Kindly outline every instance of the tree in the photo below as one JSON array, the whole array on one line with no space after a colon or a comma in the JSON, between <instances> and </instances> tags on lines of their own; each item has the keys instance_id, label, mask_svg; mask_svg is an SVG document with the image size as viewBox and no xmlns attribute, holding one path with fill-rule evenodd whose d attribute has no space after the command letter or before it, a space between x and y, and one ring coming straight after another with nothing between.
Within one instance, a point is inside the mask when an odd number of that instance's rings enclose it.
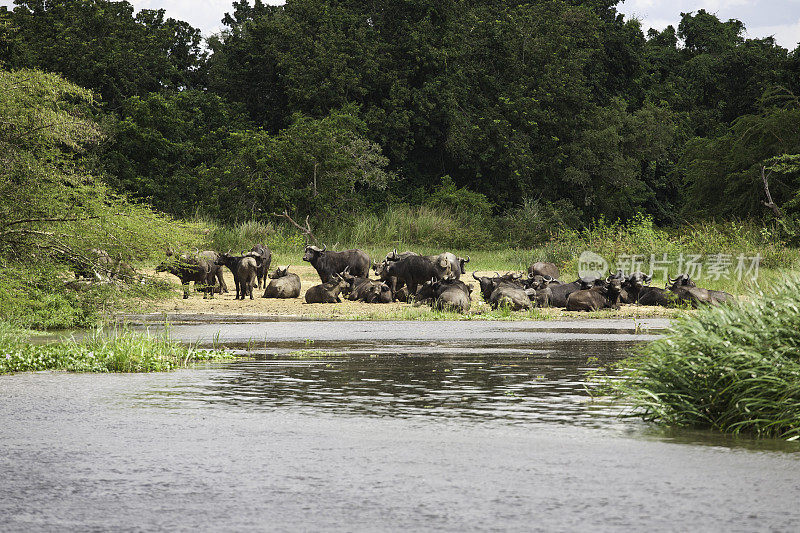
<instances>
[{"instance_id":1,"label":"tree","mask_svg":"<svg viewBox=\"0 0 800 533\"><path fill-rule=\"evenodd\" d=\"M204 173L204 178L225 186L218 188L220 216L229 222L270 217L272 213L286 211L299 213L300 218L309 215L317 222L330 222L343 215L349 215L363 207L363 200L368 190L384 190L391 177L385 170L388 161L378 145L367 140L363 135L364 125L355 115L355 108L349 107L334 112L322 119L315 119L296 113L291 125L274 136L262 130L234 132L230 154L219 160L213 168Z\"/></svg>"},{"instance_id":2,"label":"tree","mask_svg":"<svg viewBox=\"0 0 800 533\"><path fill-rule=\"evenodd\" d=\"M117 108L125 98L136 95L144 96L147 92L198 86L202 78L205 53L201 47L201 32L184 22L164 17L164 10L142 10L134 16L133 6L128 1L86 0L17 0L12 19L21 38L18 51L12 55L11 67L37 68L59 73L81 86L92 89L100 94L104 102L112 108Z\"/></svg>"}]
</instances>

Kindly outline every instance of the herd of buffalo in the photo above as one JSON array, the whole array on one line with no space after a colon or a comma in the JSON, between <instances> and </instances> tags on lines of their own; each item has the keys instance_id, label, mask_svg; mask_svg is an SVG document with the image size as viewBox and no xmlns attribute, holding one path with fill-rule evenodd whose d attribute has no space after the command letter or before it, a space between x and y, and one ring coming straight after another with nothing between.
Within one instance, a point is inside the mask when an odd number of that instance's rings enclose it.
<instances>
[{"instance_id":1,"label":"herd of buffalo","mask_svg":"<svg viewBox=\"0 0 800 533\"><path fill-rule=\"evenodd\" d=\"M424 256L410 251L398 253L396 249L379 261L374 261L362 250L329 251L327 247L307 246L302 260L311 263L322 281L305 292L306 303L339 303L342 296L354 301L373 303L387 303L395 301L426 303L438 309L467 313L471 304L472 287L461 280L470 259L458 257L450 252L432 256ZM483 299L493 308L506 307L514 311L540 307L557 307L572 311L591 311L607 308L619 309L621 303L654 306L717 304L733 298L728 293L700 288L684 273L669 281L664 289L648 286L651 277L640 272L625 275L621 272L602 278L586 277L567 283L559 280L559 270L553 263L535 262L529 266L526 279L521 273L496 274L492 276L478 276L474 271L472 277L478 282ZM190 281L210 299L215 293L228 291L221 269L226 266L233 274L237 299L253 298L253 288L264 289L263 298L298 298L301 293L300 276L289 272L288 266L269 271L272 254L267 246L257 243L251 251L237 255L205 251L177 255L168 250L168 259L158 266L157 271L170 273L180 278L184 292L183 298L188 298ZM369 278L371 269L378 279Z\"/></svg>"}]
</instances>

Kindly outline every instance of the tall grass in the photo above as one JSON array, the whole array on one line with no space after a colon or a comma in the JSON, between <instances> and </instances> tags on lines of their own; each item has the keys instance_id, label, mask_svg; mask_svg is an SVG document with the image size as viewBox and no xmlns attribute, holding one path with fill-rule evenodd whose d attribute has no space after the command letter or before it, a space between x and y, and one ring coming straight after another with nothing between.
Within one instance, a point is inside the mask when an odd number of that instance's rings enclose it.
<instances>
[{"instance_id":1,"label":"tall grass","mask_svg":"<svg viewBox=\"0 0 800 533\"><path fill-rule=\"evenodd\" d=\"M607 379L605 390L632 403L632 414L648 421L670 426L710 428L733 433L746 433L794 440L800 438L800 280L794 278L782 281L771 294L763 294L747 302L701 310L692 316L678 319L665 337L639 348L635 355L619 364L621 377Z\"/></svg>"},{"instance_id":2,"label":"tall grass","mask_svg":"<svg viewBox=\"0 0 800 533\"><path fill-rule=\"evenodd\" d=\"M63 370L75 372L151 372L172 370L197 361L234 357L224 352L203 350L193 346L184 345L170 339L166 331L158 336L134 333L128 330L116 330L108 332L98 328L82 340L68 339L48 344L30 344L31 333L5 322L0 322L0 374L18 372L49 370Z\"/></svg>"}]
</instances>

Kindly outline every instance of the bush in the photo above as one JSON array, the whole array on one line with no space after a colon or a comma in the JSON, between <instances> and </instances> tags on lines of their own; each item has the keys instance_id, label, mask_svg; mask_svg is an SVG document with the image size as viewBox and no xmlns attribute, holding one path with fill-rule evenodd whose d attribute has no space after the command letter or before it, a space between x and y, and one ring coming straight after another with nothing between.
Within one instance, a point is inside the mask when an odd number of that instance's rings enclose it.
<instances>
[{"instance_id":1,"label":"bush","mask_svg":"<svg viewBox=\"0 0 800 533\"><path fill-rule=\"evenodd\" d=\"M773 294L760 296L748 302L705 309L676 321L666 336L640 348L635 356L620 363L621 375L618 379L607 379L605 390L632 403L632 414L652 422L672 426L710 428L733 433L747 432L766 437L779 437L793 440L800 438L800 279L789 279L778 285Z\"/></svg>"}]
</instances>

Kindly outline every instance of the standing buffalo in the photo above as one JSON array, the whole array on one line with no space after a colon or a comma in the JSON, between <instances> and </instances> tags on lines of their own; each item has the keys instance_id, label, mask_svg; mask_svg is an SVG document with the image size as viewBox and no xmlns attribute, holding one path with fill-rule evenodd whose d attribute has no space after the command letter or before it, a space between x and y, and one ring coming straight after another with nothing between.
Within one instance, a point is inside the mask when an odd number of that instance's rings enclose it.
<instances>
[{"instance_id":1,"label":"standing buffalo","mask_svg":"<svg viewBox=\"0 0 800 533\"><path fill-rule=\"evenodd\" d=\"M337 251L327 251L326 246L321 249L315 246L307 246L303 257L303 261L310 262L318 273L323 284L330 281L333 274L342 274L347 268L353 276L367 278L369 275L369 271L371 263L369 256L362 250L355 249L336 252Z\"/></svg>"},{"instance_id":2,"label":"standing buffalo","mask_svg":"<svg viewBox=\"0 0 800 533\"><path fill-rule=\"evenodd\" d=\"M301 290L301 282L299 276L296 274L288 272L289 266L283 268L279 267L273 272L269 274L270 281L265 290L262 298L280 298L285 299L299 297Z\"/></svg>"},{"instance_id":3,"label":"standing buffalo","mask_svg":"<svg viewBox=\"0 0 800 533\"><path fill-rule=\"evenodd\" d=\"M394 277L406 284L408 287L410 295L415 295L417 291L418 286L429 280L434 279L438 280L446 277L450 277L452 271L450 262L444 257L438 256L435 261L425 257L415 255L404 258L394 262L390 262L386 267L386 272L389 276Z\"/></svg>"},{"instance_id":4,"label":"standing buffalo","mask_svg":"<svg viewBox=\"0 0 800 533\"><path fill-rule=\"evenodd\" d=\"M451 277L456 280L460 279L460 276L466 273L465 265L470 261L470 257L464 258L459 257L449 252L445 252L436 256L427 256L431 261L436 262L440 261L443 258L449 262L451 266Z\"/></svg>"},{"instance_id":5,"label":"standing buffalo","mask_svg":"<svg viewBox=\"0 0 800 533\"><path fill-rule=\"evenodd\" d=\"M253 289L257 282L257 272L261 262L261 258L260 254L250 252L251 254L240 256L234 256L229 253L221 254L219 258L216 262L217 265L223 265L229 268L233 274L236 287L236 299L244 300L246 296L253 300Z\"/></svg>"},{"instance_id":6,"label":"standing buffalo","mask_svg":"<svg viewBox=\"0 0 800 533\"><path fill-rule=\"evenodd\" d=\"M211 266L211 275L212 279L216 279L218 286L218 292L222 294L228 292L227 286L224 280L223 271L223 267L217 264L217 260L219 259L219 255L216 251L207 250L205 251L201 251L197 253L198 257L201 257L208 261Z\"/></svg>"},{"instance_id":7,"label":"standing buffalo","mask_svg":"<svg viewBox=\"0 0 800 533\"><path fill-rule=\"evenodd\" d=\"M335 273L330 276L330 281L312 287L306 291L305 297L306 303L341 303L340 293L347 288L349 284L339 274Z\"/></svg>"},{"instance_id":8,"label":"standing buffalo","mask_svg":"<svg viewBox=\"0 0 800 533\"><path fill-rule=\"evenodd\" d=\"M187 253L178 256L170 255L167 260L161 263L156 269L157 272L168 272L178 277L181 281L183 288L183 298L188 300L188 288L190 282L194 282L196 289L201 290L204 294L204 299L208 297L213 298L213 294L214 278L213 274L215 265L203 257Z\"/></svg>"},{"instance_id":9,"label":"standing buffalo","mask_svg":"<svg viewBox=\"0 0 800 533\"><path fill-rule=\"evenodd\" d=\"M546 276L554 279L558 278L560 273L558 267L554 263L546 262L534 262L529 266L528 271L529 277L533 277L538 275L542 276Z\"/></svg>"},{"instance_id":10,"label":"standing buffalo","mask_svg":"<svg viewBox=\"0 0 800 533\"><path fill-rule=\"evenodd\" d=\"M257 288L262 289L262 282L264 287L266 287L267 281L267 273L271 263L272 253L268 246L259 243L254 245L250 251L257 253L261 258L261 263L257 271Z\"/></svg>"}]
</instances>

